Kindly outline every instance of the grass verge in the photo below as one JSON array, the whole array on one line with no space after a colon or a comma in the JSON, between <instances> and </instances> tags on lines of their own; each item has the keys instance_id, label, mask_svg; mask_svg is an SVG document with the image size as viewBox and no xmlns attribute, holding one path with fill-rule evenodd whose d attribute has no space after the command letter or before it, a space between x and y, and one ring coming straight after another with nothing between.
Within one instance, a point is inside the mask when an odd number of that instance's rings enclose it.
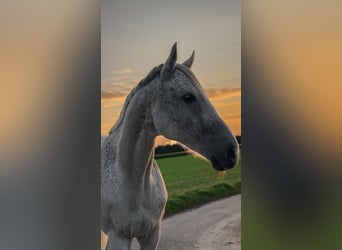
<instances>
[{"instance_id":1,"label":"grass verge","mask_svg":"<svg viewBox=\"0 0 342 250\"><path fill-rule=\"evenodd\" d=\"M233 186L225 182L218 184L216 184L210 187L200 189L196 189L189 191L177 196L171 196L168 200L165 211L165 217L170 216L175 214L189 209L194 208L212 201L231 196L237 194L241 192L240 183L235 183L238 184Z\"/></svg>"},{"instance_id":2,"label":"grass verge","mask_svg":"<svg viewBox=\"0 0 342 250\"><path fill-rule=\"evenodd\" d=\"M182 156L159 159L157 160L165 181L169 195L168 201L166 206L165 217L170 216L183 211L200 206L209 202L234 195L241 192L241 172L240 161L237 167L224 173L219 173L211 168L208 162L190 155Z\"/></svg>"}]
</instances>

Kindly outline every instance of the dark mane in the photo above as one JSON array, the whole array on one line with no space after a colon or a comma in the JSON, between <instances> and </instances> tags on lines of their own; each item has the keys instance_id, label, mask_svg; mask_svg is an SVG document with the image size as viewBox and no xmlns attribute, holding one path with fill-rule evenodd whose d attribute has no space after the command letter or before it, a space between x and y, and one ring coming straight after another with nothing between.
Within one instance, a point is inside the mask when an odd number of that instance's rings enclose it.
<instances>
[{"instance_id":1,"label":"dark mane","mask_svg":"<svg viewBox=\"0 0 342 250\"><path fill-rule=\"evenodd\" d=\"M159 74L160 74L163 64L159 64L161 65L155 67L149 72L147 76L140 81L135 88L133 88L131 92L128 95L126 99L121 112L119 118L109 132L109 135L113 132L115 128L121 125L127 109L132 99L137 91L138 90L147 85Z\"/></svg>"}]
</instances>

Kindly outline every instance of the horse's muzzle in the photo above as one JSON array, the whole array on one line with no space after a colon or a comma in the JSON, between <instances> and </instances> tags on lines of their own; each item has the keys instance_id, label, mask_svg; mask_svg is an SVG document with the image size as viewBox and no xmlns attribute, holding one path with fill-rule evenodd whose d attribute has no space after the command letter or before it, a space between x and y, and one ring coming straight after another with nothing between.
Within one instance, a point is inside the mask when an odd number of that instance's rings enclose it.
<instances>
[{"instance_id":1,"label":"horse's muzzle","mask_svg":"<svg viewBox=\"0 0 342 250\"><path fill-rule=\"evenodd\" d=\"M238 159L238 148L234 146L232 146L228 151L227 157L228 163L229 166L230 164L233 168L237 163Z\"/></svg>"},{"instance_id":2,"label":"horse's muzzle","mask_svg":"<svg viewBox=\"0 0 342 250\"><path fill-rule=\"evenodd\" d=\"M231 169L236 166L238 159L238 150L236 147L232 146L228 151L226 155L222 160L215 156L216 155L211 155L210 159L212 167L216 170L219 171L223 171L229 169Z\"/></svg>"}]
</instances>

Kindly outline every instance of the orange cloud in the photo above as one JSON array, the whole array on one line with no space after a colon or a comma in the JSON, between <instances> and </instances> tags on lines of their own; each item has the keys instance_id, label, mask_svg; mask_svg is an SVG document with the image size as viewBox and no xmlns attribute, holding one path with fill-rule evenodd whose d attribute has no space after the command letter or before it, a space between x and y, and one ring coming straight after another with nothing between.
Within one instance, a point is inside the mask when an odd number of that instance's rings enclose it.
<instances>
[{"instance_id":1,"label":"orange cloud","mask_svg":"<svg viewBox=\"0 0 342 250\"><path fill-rule=\"evenodd\" d=\"M211 88L206 90L206 92L210 99L211 99L214 106L222 118L231 128L235 134L241 134L241 108L240 104L241 88ZM103 121L102 129L102 133L106 134L113 124L117 117L124 101L130 90L127 86L125 87L125 83L121 85L117 85L115 89L111 88L111 90L101 92L101 102L103 111L102 116L102 123ZM169 140L159 139L157 144L164 143Z\"/></svg>"},{"instance_id":2,"label":"orange cloud","mask_svg":"<svg viewBox=\"0 0 342 250\"><path fill-rule=\"evenodd\" d=\"M106 100L122 100L126 97L127 93L119 92L115 92L101 91L101 101Z\"/></svg>"},{"instance_id":3,"label":"orange cloud","mask_svg":"<svg viewBox=\"0 0 342 250\"><path fill-rule=\"evenodd\" d=\"M241 88L211 88L205 90L206 93L210 99L222 99L231 97L236 96L240 96L241 94Z\"/></svg>"},{"instance_id":4,"label":"orange cloud","mask_svg":"<svg viewBox=\"0 0 342 250\"><path fill-rule=\"evenodd\" d=\"M229 98L235 96L240 96L241 94L241 88L212 88L210 89L206 89L205 91L209 98L214 100L221 99ZM122 99L129 93L128 88L124 89L123 90L122 88L117 91L113 92L109 91L102 91L101 94L101 99Z\"/></svg>"},{"instance_id":5,"label":"orange cloud","mask_svg":"<svg viewBox=\"0 0 342 250\"><path fill-rule=\"evenodd\" d=\"M113 70L112 72L115 74L127 74L132 72L133 70L130 68L124 68L126 69L118 70Z\"/></svg>"},{"instance_id":6,"label":"orange cloud","mask_svg":"<svg viewBox=\"0 0 342 250\"><path fill-rule=\"evenodd\" d=\"M114 83L114 84L118 82L126 81L126 80L130 79L130 76L128 75L123 75L119 76L116 76L111 78L111 79Z\"/></svg>"}]
</instances>

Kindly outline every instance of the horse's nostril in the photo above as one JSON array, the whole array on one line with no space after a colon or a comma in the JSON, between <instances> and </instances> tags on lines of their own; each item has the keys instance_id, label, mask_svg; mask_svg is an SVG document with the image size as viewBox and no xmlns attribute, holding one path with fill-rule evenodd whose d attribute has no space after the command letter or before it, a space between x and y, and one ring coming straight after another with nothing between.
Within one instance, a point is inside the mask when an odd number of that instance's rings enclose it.
<instances>
[{"instance_id":1,"label":"horse's nostril","mask_svg":"<svg viewBox=\"0 0 342 250\"><path fill-rule=\"evenodd\" d=\"M233 145L228 151L228 160L235 162L237 157L236 149Z\"/></svg>"}]
</instances>

